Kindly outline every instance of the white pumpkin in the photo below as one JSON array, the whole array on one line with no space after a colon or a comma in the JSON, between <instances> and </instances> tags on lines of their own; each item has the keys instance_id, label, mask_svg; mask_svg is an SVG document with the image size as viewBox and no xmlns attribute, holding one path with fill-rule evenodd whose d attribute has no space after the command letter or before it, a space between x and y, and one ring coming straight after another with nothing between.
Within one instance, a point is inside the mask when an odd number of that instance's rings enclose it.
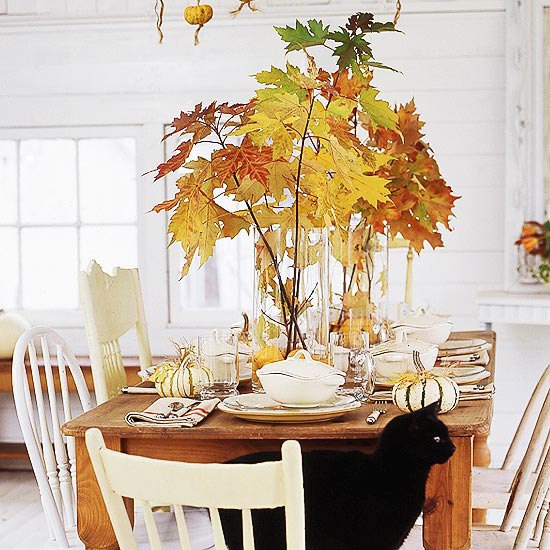
<instances>
[{"instance_id":1,"label":"white pumpkin","mask_svg":"<svg viewBox=\"0 0 550 550\"><path fill-rule=\"evenodd\" d=\"M4 310L0 309L0 358L11 358L18 338L30 327L29 323L19 315L12 313L6 313Z\"/></svg>"},{"instance_id":2,"label":"white pumpkin","mask_svg":"<svg viewBox=\"0 0 550 550\"><path fill-rule=\"evenodd\" d=\"M453 410L458 404L460 392L457 384L450 378L443 376L439 376L424 372L416 374L409 374L404 377L393 386L392 395L393 403L401 410L405 412L412 412L420 409L432 403L440 401L440 414Z\"/></svg>"},{"instance_id":3,"label":"white pumpkin","mask_svg":"<svg viewBox=\"0 0 550 550\"><path fill-rule=\"evenodd\" d=\"M159 365L149 380L155 382L155 387L160 396L165 397L197 397L200 392L202 386L212 382L212 375L209 369L196 359L195 355L187 355L181 362L177 361L167 361Z\"/></svg>"}]
</instances>

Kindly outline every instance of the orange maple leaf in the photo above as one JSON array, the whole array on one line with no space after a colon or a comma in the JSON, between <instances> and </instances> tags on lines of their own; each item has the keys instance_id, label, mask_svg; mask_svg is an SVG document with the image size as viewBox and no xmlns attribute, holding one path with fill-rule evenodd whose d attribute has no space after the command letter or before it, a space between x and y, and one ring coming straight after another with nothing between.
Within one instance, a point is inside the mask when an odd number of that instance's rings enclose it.
<instances>
[{"instance_id":1,"label":"orange maple leaf","mask_svg":"<svg viewBox=\"0 0 550 550\"><path fill-rule=\"evenodd\" d=\"M246 175L251 179L257 181L267 188L269 173L268 165L273 159L272 147L259 147L251 144L249 140L245 139L239 147L231 144L220 150L213 153L212 158L218 178L223 182L226 182L235 175L241 181Z\"/></svg>"}]
</instances>

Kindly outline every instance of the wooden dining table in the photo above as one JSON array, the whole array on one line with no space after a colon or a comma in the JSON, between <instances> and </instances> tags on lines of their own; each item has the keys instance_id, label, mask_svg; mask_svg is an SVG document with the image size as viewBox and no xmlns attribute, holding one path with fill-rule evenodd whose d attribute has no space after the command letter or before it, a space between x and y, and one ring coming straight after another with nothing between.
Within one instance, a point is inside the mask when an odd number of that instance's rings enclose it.
<instances>
[{"instance_id":1,"label":"wooden dining table","mask_svg":"<svg viewBox=\"0 0 550 550\"><path fill-rule=\"evenodd\" d=\"M86 447L84 436L87 429L95 426L101 430L109 448L129 454L161 459L204 463L221 462L246 454L263 450L278 450L284 440L293 439L300 441L303 451L317 449L359 450L369 452L387 423L400 413L393 405L389 405L387 414L381 416L377 423L371 425L364 422L373 405L366 404L342 417L328 422L308 424L276 424L256 423L238 419L217 410L196 427L187 429L152 426L129 426L125 421L126 412L145 410L158 396L149 395L123 394L68 422L63 428L64 434L76 438L76 468L78 535L88 550L117 549L118 545L96 480ZM423 531L424 547L428 550L461 550L470 548L472 524L472 464L487 466L490 459L487 443L493 411L493 400L478 400L459 403L457 408L440 418L446 423L457 451L446 464L433 466L427 485L423 517ZM489 369L493 380L496 336L492 331L453 332L452 339L483 338L491 343ZM129 515L133 520L133 502L127 499L126 504Z\"/></svg>"}]
</instances>

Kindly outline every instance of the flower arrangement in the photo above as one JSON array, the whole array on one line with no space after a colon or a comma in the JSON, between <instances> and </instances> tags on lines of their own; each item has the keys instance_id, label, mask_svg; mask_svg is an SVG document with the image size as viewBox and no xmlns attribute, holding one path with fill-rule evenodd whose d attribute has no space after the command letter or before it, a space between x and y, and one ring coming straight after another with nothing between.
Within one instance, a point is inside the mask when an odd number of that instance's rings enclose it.
<instances>
[{"instance_id":1,"label":"flower arrangement","mask_svg":"<svg viewBox=\"0 0 550 550\"><path fill-rule=\"evenodd\" d=\"M358 13L349 17L345 26L334 29L315 19L276 29L289 54L295 52L303 57L301 65L288 62L284 68L273 67L254 76L261 86L249 102L234 104L223 103L199 104L175 118L166 137L176 135L180 141L172 157L157 167L155 181L183 168L175 196L156 206L153 210L172 212L169 225L171 244L178 242L184 251L183 277L187 274L194 258L199 258L201 266L212 256L217 239L233 238L242 231L257 233L256 262L262 273L262 290L277 302L279 315L261 320L274 334L285 341L284 354L306 345L301 321L310 306L299 292L299 278L309 264L320 260L313 254L306 259L299 235L302 231L330 228L331 247L350 271L368 264L364 254L370 245L363 236L387 233L409 239L418 252L427 244L442 246L440 227L448 227L455 199L442 177L429 145L423 141L422 125L413 102L393 109L380 95L372 80L376 70L393 70L374 59L370 39L371 35L397 31L393 22L376 22L372 14ZM329 70L319 66L314 51L330 51L335 63ZM213 151L207 156L190 157L197 145L207 143ZM278 250L275 244L281 232L293 236ZM351 248L357 253L348 255L352 220L357 241Z\"/></svg>"},{"instance_id":2,"label":"flower arrangement","mask_svg":"<svg viewBox=\"0 0 550 550\"><path fill-rule=\"evenodd\" d=\"M550 284L550 220L542 224L535 221L524 222L520 237L515 243L520 250L519 258L520 263L518 268L522 276L531 276L537 281ZM520 251L524 252L523 256Z\"/></svg>"}]
</instances>

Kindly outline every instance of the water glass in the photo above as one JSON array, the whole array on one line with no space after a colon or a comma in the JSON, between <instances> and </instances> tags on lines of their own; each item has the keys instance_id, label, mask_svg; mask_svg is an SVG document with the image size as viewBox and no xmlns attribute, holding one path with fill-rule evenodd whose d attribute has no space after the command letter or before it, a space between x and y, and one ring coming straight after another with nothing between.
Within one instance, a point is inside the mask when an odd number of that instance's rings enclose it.
<instances>
[{"instance_id":1,"label":"water glass","mask_svg":"<svg viewBox=\"0 0 550 550\"><path fill-rule=\"evenodd\" d=\"M332 332L329 337L329 363L335 368L346 373L346 381L339 393L355 395L358 399L367 400L374 391L375 377L374 361L369 349L369 332Z\"/></svg>"},{"instance_id":2,"label":"water glass","mask_svg":"<svg viewBox=\"0 0 550 550\"><path fill-rule=\"evenodd\" d=\"M238 336L229 332L213 331L212 335L199 337L197 343L198 354L202 363L211 372L211 378L209 382L202 384L200 393L201 399L208 399L217 397L221 399L238 394L237 387L239 383L238 338Z\"/></svg>"}]
</instances>

